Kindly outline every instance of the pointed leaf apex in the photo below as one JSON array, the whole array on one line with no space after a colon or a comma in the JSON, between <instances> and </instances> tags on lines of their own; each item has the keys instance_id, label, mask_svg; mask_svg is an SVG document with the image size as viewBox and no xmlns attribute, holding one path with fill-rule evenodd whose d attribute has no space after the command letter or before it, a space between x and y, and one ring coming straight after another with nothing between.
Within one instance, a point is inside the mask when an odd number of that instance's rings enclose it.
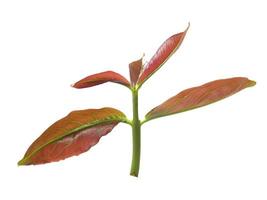
<instances>
[{"instance_id":1,"label":"pointed leaf apex","mask_svg":"<svg viewBox=\"0 0 267 200\"><path fill-rule=\"evenodd\" d=\"M190 22L188 22L188 25L185 31L183 32L187 32L190 27L191 23L190 25Z\"/></svg>"},{"instance_id":2,"label":"pointed leaf apex","mask_svg":"<svg viewBox=\"0 0 267 200\"><path fill-rule=\"evenodd\" d=\"M143 53L141 58L143 59L145 57L145 53Z\"/></svg>"},{"instance_id":3,"label":"pointed leaf apex","mask_svg":"<svg viewBox=\"0 0 267 200\"><path fill-rule=\"evenodd\" d=\"M25 159L21 159L17 164L19 166L25 165L24 160Z\"/></svg>"},{"instance_id":4,"label":"pointed leaf apex","mask_svg":"<svg viewBox=\"0 0 267 200\"><path fill-rule=\"evenodd\" d=\"M248 87L252 87L256 85L256 81L250 80L247 86Z\"/></svg>"}]
</instances>

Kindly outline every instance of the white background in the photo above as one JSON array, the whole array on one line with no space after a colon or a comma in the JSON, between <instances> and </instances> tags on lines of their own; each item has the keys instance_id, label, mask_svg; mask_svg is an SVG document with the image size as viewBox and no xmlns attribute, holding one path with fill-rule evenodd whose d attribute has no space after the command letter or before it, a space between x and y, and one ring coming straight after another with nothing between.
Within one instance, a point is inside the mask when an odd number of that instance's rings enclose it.
<instances>
[{"instance_id":1,"label":"white background","mask_svg":"<svg viewBox=\"0 0 267 200\"><path fill-rule=\"evenodd\" d=\"M177 1L166 0L158 1L115 1L69 1L49 0L45 1L27 0L22 1L0 0L0 82L1 100L0 111L1 129L0 152L1 156L0 175L0 199L119 199L188 199L267 200L267 175L266 86L267 82L265 70L267 66L266 56L267 48L266 6L264 0L242 1L229 0L219 1L209 0L195 1L191 0ZM39 166L17 167L16 163L21 158L28 147L48 126L72 110L110 106L124 111L127 115L131 115L131 94L125 87L110 83L84 90L76 90L68 86L87 75L107 70L113 70L128 77L128 63L146 53L145 60L149 59L164 40L173 34L184 30L190 20L191 26L182 46L174 55L140 90L140 112L142 116L153 107L184 89L217 79L235 76L245 76L257 81L256 87L247 89L225 100L207 107L153 121L144 125L142 131L142 157L139 178L129 176L131 156L131 128L122 123L88 152L61 162Z\"/></svg>"}]
</instances>

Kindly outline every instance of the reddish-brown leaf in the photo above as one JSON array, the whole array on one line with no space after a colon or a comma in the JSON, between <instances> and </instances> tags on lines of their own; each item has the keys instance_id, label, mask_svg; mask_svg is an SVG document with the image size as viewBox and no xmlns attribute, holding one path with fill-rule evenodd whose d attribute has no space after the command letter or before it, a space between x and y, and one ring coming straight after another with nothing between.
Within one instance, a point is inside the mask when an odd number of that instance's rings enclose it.
<instances>
[{"instance_id":1,"label":"reddish-brown leaf","mask_svg":"<svg viewBox=\"0 0 267 200\"><path fill-rule=\"evenodd\" d=\"M28 149L25 154L22 160L17 164L21 165L40 164L52 162L57 161L76 155L78 155L88 150L98 142L100 138L108 133L120 122L126 122L126 116L120 111L113 108L103 108L101 109L91 109L74 111L65 117L56 122L47 129L40 137L36 139Z\"/></svg>"},{"instance_id":2,"label":"reddish-brown leaf","mask_svg":"<svg viewBox=\"0 0 267 200\"><path fill-rule=\"evenodd\" d=\"M189 24L187 28L185 31L174 35L169 38L162 44L154 55L144 68L138 80L138 85L141 85L154 73L169 59L174 52L178 49L182 42L186 34L189 27Z\"/></svg>"},{"instance_id":3,"label":"reddish-brown leaf","mask_svg":"<svg viewBox=\"0 0 267 200\"><path fill-rule=\"evenodd\" d=\"M160 105L156 107L146 114L146 121L156 118L177 113L182 112L196 108L204 106L222 99L234 94L245 88L256 85L256 83L246 78L240 77L234 77L236 78L223 79L210 82L200 86L187 89L177 94L176 96L172 97Z\"/></svg>"},{"instance_id":4,"label":"reddish-brown leaf","mask_svg":"<svg viewBox=\"0 0 267 200\"><path fill-rule=\"evenodd\" d=\"M139 77L140 73L142 69L143 63L143 56L141 59L134 61L129 64L129 68L130 76L131 84L133 87L136 83Z\"/></svg>"},{"instance_id":5,"label":"reddish-brown leaf","mask_svg":"<svg viewBox=\"0 0 267 200\"><path fill-rule=\"evenodd\" d=\"M111 71L107 71L103 72L91 75L84 78L72 85L75 88L79 88L77 89L90 87L101 84L108 82L112 82L116 83L121 84L127 87L130 87L130 84L128 80L121 75L115 72Z\"/></svg>"}]
</instances>

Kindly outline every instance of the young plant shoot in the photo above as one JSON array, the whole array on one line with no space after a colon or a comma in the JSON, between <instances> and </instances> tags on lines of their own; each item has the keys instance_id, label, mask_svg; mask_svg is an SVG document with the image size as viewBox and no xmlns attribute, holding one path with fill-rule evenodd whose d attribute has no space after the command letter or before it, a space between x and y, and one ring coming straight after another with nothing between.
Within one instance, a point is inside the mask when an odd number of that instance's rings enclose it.
<instances>
[{"instance_id":1,"label":"young plant shoot","mask_svg":"<svg viewBox=\"0 0 267 200\"><path fill-rule=\"evenodd\" d=\"M130 175L137 177L139 172L141 147L141 126L153 119L187 111L207 105L225 98L234 94L248 87L254 86L256 82L244 77L236 77L225 79L216 80L199 86L190 88L182 91L151 110L146 114L144 119L140 120L138 113L138 93L142 86L174 53L180 46L187 33L189 26L184 32L178 33L168 38L159 48L151 59L147 64L143 65L143 57L140 59L129 64L130 82L120 74L112 71L107 71L88 76L84 78L72 85L76 89L87 88L108 82L112 82L120 84L128 88L132 94L132 102L133 114L132 119L128 119L124 113L114 108L106 107L98 109L89 109L73 111L63 118L57 121L44 131L42 135L33 142L26 152L24 156L18 163L18 165L31 165L42 164L61 160L87 151L99 141L101 137L107 135L119 123L125 123L131 126L132 130L132 159Z\"/></svg>"}]
</instances>

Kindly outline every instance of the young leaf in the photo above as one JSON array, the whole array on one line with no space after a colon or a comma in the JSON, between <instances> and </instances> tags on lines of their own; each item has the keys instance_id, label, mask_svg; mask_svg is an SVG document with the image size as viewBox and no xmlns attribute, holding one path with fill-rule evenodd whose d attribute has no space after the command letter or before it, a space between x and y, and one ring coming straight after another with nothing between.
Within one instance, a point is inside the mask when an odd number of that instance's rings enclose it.
<instances>
[{"instance_id":1,"label":"young leaf","mask_svg":"<svg viewBox=\"0 0 267 200\"><path fill-rule=\"evenodd\" d=\"M145 121L148 121L152 119L169 115L190 110L193 109L204 106L222 99L234 94L245 88L253 86L256 84L255 82L246 78L240 77L233 78L217 80L213 81L200 86L187 89L177 94L176 96L172 97L160 105L154 108L149 112L145 115Z\"/></svg>"},{"instance_id":2,"label":"young leaf","mask_svg":"<svg viewBox=\"0 0 267 200\"><path fill-rule=\"evenodd\" d=\"M130 86L130 84L128 80L121 75L115 72L111 71L107 71L95 74L94 74L84 78L72 85L75 88L79 88L77 89L90 87L101 84L108 82L112 82L116 83L121 84L129 88Z\"/></svg>"},{"instance_id":3,"label":"young leaf","mask_svg":"<svg viewBox=\"0 0 267 200\"><path fill-rule=\"evenodd\" d=\"M169 38L162 44L154 55L151 59L147 64L141 74L138 80L138 85L140 85L140 86L154 73L164 64L179 47L181 44L186 34L188 29L189 29L189 24L187 28L185 31L174 35Z\"/></svg>"},{"instance_id":4,"label":"young leaf","mask_svg":"<svg viewBox=\"0 0 267 200\"><path fill-rule=\"evenodd\" d=\"M138 79L143 66L143 57L138 60L134 61L129 64L129 69L130 75L131 85L134 86L135 86L136 83Z\"/></svg>"},{"instance_id":5,"label":"young leaf","mask_svg":"<svg viewBox=\"0 0 267 200\"><path fill-rule=\"evenodd\" d=\"M100 138L108 133L120 122L126 122L127 120L126 116L120 111L113 108L107 108L97 109L91 109L74 111L69 114L65 117L56 122L47 129L40 137L36 139L28 149L24 156L22 160L18 162L19 165L42 164L62 160L69 157L80 154L88 150L98 142Z\"/></svg>"}]
</instances>

